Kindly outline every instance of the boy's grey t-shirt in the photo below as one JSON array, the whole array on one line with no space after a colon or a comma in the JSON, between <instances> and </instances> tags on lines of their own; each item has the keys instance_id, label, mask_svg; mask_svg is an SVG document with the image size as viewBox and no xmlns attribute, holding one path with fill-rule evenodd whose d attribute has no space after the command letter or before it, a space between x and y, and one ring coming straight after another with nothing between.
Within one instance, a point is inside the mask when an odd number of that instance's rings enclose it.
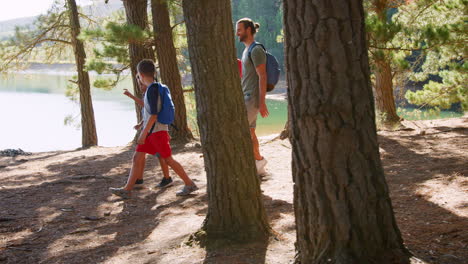
<instances>
[{"instance_id":1,"label":"boy's grey t-shirt","mask_svg":"<svg viewBox=\"0 0 468 264\"><path fill-rule=\"evenodd\" d=\"M248 55L248 51L249 47L245 47L242 57L242 87L245 101L255 100L255 105L258 109L259 103L259 78L256 71L256 67L262 64L266 64L266 53L260 45L256 45L252 50L251 55L252 62Z\"/></svg>"},{"instance_id":2,"label":"boy's grey t-shirt","mask_svg":"<svg viewBox=\"0 0 468 264\"><path fill-rule=\"evenodd\" d=\"M150 115L157 115L161 111L162 105L161 99L159 95L158 85L156 83L152 83L147 89L144 96L144 106L142 110L143 118L143 129L147 125ZM160 123L156 121L155 126L152 132L153 133L160 131L168 131L168 125Z\"/></svg>"}]
</instances>

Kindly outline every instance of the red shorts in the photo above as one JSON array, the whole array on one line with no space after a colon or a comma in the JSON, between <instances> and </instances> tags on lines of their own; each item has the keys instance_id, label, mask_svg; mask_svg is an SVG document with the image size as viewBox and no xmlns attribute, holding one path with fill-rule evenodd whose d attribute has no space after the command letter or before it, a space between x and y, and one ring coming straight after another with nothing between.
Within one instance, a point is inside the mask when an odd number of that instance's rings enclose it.
<instances>
[{"instance_id":1,"label":"red shorts","mask_svg":"<svg viewBox=\"0 0 468 264\"><path fill-rule=\"evenodd\" d=\"M142 152L147 153L151 155L156 155L154 154L159 153L161 158L166 158L170 157L172 153L171 148L169 143L170 141L170 137L167 131L157 131L159 132L152 133L147 137L144 144L139 144L136 149L136 152Z\"/></svg>"}]
</instances>

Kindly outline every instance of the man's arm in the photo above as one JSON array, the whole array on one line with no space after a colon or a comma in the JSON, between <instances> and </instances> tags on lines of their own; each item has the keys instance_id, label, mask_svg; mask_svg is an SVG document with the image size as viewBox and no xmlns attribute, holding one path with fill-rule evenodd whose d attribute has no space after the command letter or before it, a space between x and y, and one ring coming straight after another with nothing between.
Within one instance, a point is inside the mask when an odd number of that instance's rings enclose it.
<instances>
[{"instance_id":1,"label":"man's arm","mask_svg":"<svg viewBox=\"0 0 468 264\"><path fill-rule=\"evenodd\" d=\"M256 67L256 71L259 78L259 109L260 113L263 118L267 117L269 114L266 104L266 99L267 81L266 64L261 64Z\"/></svg>"},{"instance_id":2,"label":"man's arm","mask_svg":"<svg viewBox=\"0 0 468 264\"><path fill-rule=\"evenodd\" d=\"M126 89L124 89L124 95L125 95L129 97L135 101L136 103L142 107L144 106L144 104L143 100L140 100L142 99L136 97L130 92Z\"/></svg>"}]
</instances>

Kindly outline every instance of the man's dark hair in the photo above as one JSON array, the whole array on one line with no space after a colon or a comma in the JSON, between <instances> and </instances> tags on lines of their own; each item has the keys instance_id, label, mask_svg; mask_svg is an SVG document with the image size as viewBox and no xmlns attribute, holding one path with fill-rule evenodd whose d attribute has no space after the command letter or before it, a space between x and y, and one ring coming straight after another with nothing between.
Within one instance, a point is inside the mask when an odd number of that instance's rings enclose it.
<instances>
[{"instance_id":1,"label":"man's dark hair","mask_svg":"<svg viewBox=\"0 0 468 264\"><path fill-rule=\"evenodd\" d=\"M248 18L242 18L237 22L238 24L241 23L243 24L245 29L250 28L251 30L252 35L255 35L258 30L260 26L260 24L259 23L255 23L252 19Z\"/></svg>"},{"instance_id":2,"label":"man's dark hair","mask_svg":"<svg viewBox=\"0 0 468 264\"><path fill-rule=\"evenodd\" d=\"M142 74L146 76L150 76L155 78L156 80L155 72L156 74L155 66L153 61L149 59L144 59L140 61L137 66L137 71Z\"/></svg>"}]
</instances>

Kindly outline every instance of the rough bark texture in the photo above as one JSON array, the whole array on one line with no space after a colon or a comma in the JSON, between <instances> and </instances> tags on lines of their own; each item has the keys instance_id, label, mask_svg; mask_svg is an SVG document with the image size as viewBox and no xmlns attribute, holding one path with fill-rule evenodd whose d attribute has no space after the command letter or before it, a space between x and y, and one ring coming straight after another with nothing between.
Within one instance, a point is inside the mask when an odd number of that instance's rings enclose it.
<instances>
[{"instance_id":1,"label":"rough bark texture","mask_svg":"<svg viewBox=\"0 0 468 264\"><path fill-rule=\"evenodd\" d=\"M379 113L382 116L380 117L386 125L393 125L399 123L400 118L397 114L393 92L393 80L392 73L390 65L387 61L376 61L375 80L375 99Z\"/></svg>"},{"instance_id":2,"label":"rough bark texture","mask_svg":"<svg viewBox=\"0 0 468 264\"><path fill-rule=\"evenodd\" d=\"M77 6L75 0L67 0L69 10L69 14L71 33L71 42L73 47L78 77L77 83L79 88L80 98L81 123L82 137L82 147L96 146L98 143L94 114L93 105L91 96L90 81L88 72L84 69L86 61L86 55L82 41L78 39L80 32L80 26Z\"/></svg>"},{"instance_id":3,"label":"rough bark texture","mask_svg":"<svg viewBox=\"0 0 468 264\"><path fill-rule=\"evenodd\" d=\"M143 59L148 59L155 60L154 53L152 47L141 42L130 41L129 46L129 53L131 62L130 67L131 65L132 80L134 89L134 93L136 97L142 98L142 94L138 87L138 83L135 78L137 71L136 67L139 62ZM123 0L123 2L126 14L127 23L131 25L135 25L144 30L148 29L147 0ZM141 119L141 107L135 103L137 118L139 122Z\"/></svg>"},{"instance_id":4,"label":"rough bark texture","mask_svg":"<svg viewBox=\"0 0 468 264\"><path fill-rule=\"evenodd\" d=\"M286 63L292 134L290 138L293 150L294 205L296 218L298 262L303 264L322 263L408 263L408 253L403 244L399 229L396 224L380 159L376 132L375 117L364 28L364 15L362 1L334 1L284 0L284 11Z\"/></svg>"},{"instance_id":5,"label":"rough bark texture","mask_svg":"<svg viewBox=\"0 0 468 264\"><path fill-rule=\"evenodd\" d=\"M167 0L152 0L151 4L152 8L153 22L155 43L162 83L168 84L175 107L175 117L174 124L178 129L171 129L171 138L182 141L193 139L193 135L188 127L186 110L181 79L177 62L176 51L173 40L172 30L168 8Z\"/></svg>"},{"instance_id":6,"label":"rough bark texture","mask_svg":"<svg viewBox=\"0 0 468 264\"><path fill-rule=\"evenodd\" d=\"M208 238L226 238L244 240L263 238L267 235L269 229L262 201L259 181L256 172L246 112L241 89L234 47L234 34L232 25L230 0L204 0L200 1L184 0L183 6L188 35L188 41L196 98L198 118L207 176L208 211L203 228L207 234Z\"/></svg>"}]
</instances>

